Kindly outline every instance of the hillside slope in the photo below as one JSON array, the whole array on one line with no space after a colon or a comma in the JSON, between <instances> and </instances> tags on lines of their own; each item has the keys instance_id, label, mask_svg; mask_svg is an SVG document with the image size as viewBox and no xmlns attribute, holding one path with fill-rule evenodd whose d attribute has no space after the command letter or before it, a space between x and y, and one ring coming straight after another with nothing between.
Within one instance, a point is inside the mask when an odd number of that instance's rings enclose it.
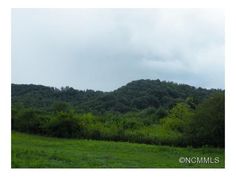
<instances>
[{"instance_id":1,"label":"hillside slope","mask_svg":"<svg viewBox=\"0 0 236 177\"><path fill-rule=\"evenodd\" d=\"M38 109L51 110L55 102L64 102L68 103L75 108L80 112L98 112L102 113L107 111L116 112L126 113L127 112L141 110L150 107L158 108L163 107L166 109L168 109L178 102L186 100L187 98L191 98L194 104L198 104L208 96L212 93L218 91L214 89L208 90L210 89L197 88L184 84L179 84L171 82L162 81L158 80L141 80L133 81L122 87L115 90L111 92L107 92L88 90L83 91L74 89L70 87L67 87L59 89L53 87L49 87L38 85L12 84L12 101L13 105L20 104L26 107L33 107Z\"/></svg>"}]
</instances>

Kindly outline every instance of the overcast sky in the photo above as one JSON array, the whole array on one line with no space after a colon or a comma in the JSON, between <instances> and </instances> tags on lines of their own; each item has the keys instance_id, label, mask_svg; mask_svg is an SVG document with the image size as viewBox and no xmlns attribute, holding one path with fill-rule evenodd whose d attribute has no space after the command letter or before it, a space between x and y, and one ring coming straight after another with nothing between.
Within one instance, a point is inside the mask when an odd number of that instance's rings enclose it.
<instances>
[{"instance_id":1,"label":"overcast sky","mask_svg":"<svg viewBox=\"0 0 236 177\"><path fill-rule=\"evenodd\" d=\"M157 79L189 84L194 86L208 88L224 88L224 15L222 10L204 9L86 9L12 9L12 83L39 84L58 87L65 86L70 86L80 90L89 89L111 91L133 80L144 79Z\"/></svg>"}]
</instances>

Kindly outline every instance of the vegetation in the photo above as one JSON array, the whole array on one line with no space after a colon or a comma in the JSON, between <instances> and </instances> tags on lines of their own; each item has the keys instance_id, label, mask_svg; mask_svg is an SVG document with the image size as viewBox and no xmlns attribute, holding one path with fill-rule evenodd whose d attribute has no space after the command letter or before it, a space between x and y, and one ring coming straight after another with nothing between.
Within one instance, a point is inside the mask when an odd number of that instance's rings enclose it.
<instances>
[{"instance_id":1,"label":"vegetation","mask_svg":"<svg viewBox=\"0 0 236 177\"><path fill-rule=\"evenodd\" d=\"M205 147L203 148L182 148L163 146L139 144L123 142L111 142L106 141L65 139L51 138L25 134L14 132L12 134L12 168L38 168L42 167L51 168L60 168L64 167L71 168L112 167L118 168L123 167L147 167L152 168L156 167L165 168L171 167L184 168L194 167L205 168L220 168L224 167L224 150L222 149ZM211 158L219 157L219 163L179 163L179 157L213 157Z\"/></svg>"},{"instance_id":2,"label":"vegetation","mask_svg":"<svg viewBox=\"0 0 236 177\"><path fill-rule=\"evenodd\" d=\"M157 80L141 80L134 81L112 92L105 92L88 90L84 91L79 91L69 87L58 89L50 87L31 85L12 85L12 129L17 131L47 136L66 138L70 138L121 141L160 145L201 147L201 146L224 147L224 117L225 113L224 104L224 91L212 89L210 90L192 87L187 85Z\"/></svg>"},{"instance_id":3,"label":"vegetation","mask_svg":"<svg viewBox=\"0 0 236 177\"><path fill-rule=\"evenodd\" d=\"M225 101L224 97L224 93L220 93L212 95L208 98L208 99L198 106L198 109L196 109L195 114L191 117L189 126L187 127L188 129L186 132L186 136L189 140L189 143L193 145L204 145L209 144L215 146L219 146L223 147L225 143L224 141L225 133L225 118L224 120L225 112L225 107L224 105Z\"/></svg>"},{"instance_id":4,"label":"vegetation","mask_svg":"<svg viewBox=\"0 0 236 177\"><path fill-rule=\"evenodd\" d=\"M125 86L111 92L105 92L89 90L79 91L67 86L60 89L38 85L22 85L12 84L12 104L19 104L23 106L48 111L53 111L56 102L62 103L60 102L66 103L73 107L77 112L84 113L91 112L95 114L102 114L108 112L116 112L120 113L135 112L151 107L158 109L161 108L167 110L177 103L186 101L193 106L198 104L211 94L220 91L213 89L209 90L200 88L196 88L188 85L156 80L137 80L129 83Z\"/></svg>"}]
</instances>

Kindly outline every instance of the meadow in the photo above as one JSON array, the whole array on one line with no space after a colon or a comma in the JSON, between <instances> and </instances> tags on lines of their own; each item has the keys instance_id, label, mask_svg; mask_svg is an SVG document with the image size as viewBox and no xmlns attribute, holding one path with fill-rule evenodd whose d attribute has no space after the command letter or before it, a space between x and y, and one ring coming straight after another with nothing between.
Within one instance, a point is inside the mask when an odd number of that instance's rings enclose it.
<instances>
[{"instance_id":1,"label":"meadow","mask_svg":"<svg viewBox=\"0 0 236 177\"><path fill-rule=\"evenodd\" d=\"M12 134L12 168L171 168L224 168L224 149L220 148L211 148L207 147L197 148L185 147L187 148L155 145L140 144L125 142L121 142L90 140L67 139L46 137L26 134L13 131ZM179 157L213 157L211 158L219 157L219 163L179 163Z\"/></svg>"}]
</instances>

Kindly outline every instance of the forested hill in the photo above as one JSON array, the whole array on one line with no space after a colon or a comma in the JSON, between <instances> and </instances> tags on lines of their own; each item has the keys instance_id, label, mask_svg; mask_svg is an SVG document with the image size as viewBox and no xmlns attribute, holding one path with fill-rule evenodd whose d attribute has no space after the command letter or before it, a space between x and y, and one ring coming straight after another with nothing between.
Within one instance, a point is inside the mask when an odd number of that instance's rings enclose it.
<instances>
[{"instance_id":1,"label":"forested hill","mask_svg":"<svg viewBox=\"0 0 236 177\"><path fill-rule=\"evenodd\" d=\"M133 81L111 92L107 92L88 90L77 90L70 87L64 87L60 89L39 85L12 84L12 105L20 105L27 107L41 109L50 111L56 102L66 102L80 112L95 112L101 113L109 111L114 112L120 112L122 113L141 110L149 107L160 108L162 107L168 109L178 102L189 102L193 107L201 102L211 94L215 92L220 92L223 90L197 88L184 84L180 84L157 80L136 80L138 81Z\"/></svg>"}]
</instances>

